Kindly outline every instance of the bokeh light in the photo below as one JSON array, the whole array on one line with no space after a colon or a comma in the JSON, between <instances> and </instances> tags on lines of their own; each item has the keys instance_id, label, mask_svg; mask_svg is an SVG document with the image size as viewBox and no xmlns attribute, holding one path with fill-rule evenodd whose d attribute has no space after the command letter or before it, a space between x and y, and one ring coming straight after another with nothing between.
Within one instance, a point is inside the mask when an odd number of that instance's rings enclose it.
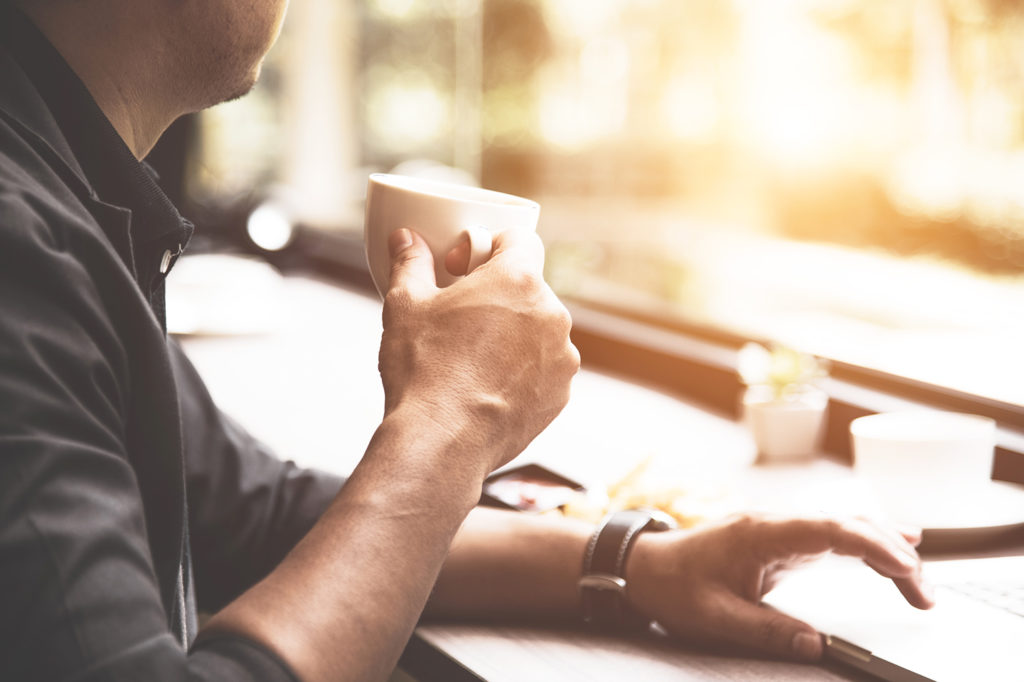
<instances>
[{"instance_id":1,"label":"bokeh light","mask_svg":"<svg viewBox=\"0 0 1024 682\"><path fill-rule=\"evenodd\" d=\"M451 113L449 103L445 95L431 80L427 75L411 69L398 71L383 68L370 71L367 79L370 84L366 105L368 132L376 144L385 149L402 150L408 153L421 147L436 139L447 128Z\"/></svg>"},{"instance_id":2,"label":"bokeh light","mask_svg":"<svg viewBox=\"0 0 1024 682\"><path fill-rule=\"evenodd\" d=\"M317 15L337 20L335 53L323 48L324 59L350 60L340 69L332 112L353 112L341 122L352 156L347 172L320 166L303 176L279 162L285 150L329 138L323 131L289 134L284 74L295 74L301 25L288 25L254 95L206 115L198 177L213 194L241 193L273 182L288 186L312 206L309 176L358 204L366 173L421 158L469 173L482 185L535 198L544 206L539 231L548 243L550 274L560 293L784 340L848 360L962 387L1024 404L1024 386L997 381L1024 336L1024 249L1024 5L1006 0L701 0L349 0ZM971 362L949 362L970 351ZM322 7L337 0L303 0ZM324 127L326 117L304 117ZM980 377L997 378L983 390Z\"/></svg>"}]
</instances>

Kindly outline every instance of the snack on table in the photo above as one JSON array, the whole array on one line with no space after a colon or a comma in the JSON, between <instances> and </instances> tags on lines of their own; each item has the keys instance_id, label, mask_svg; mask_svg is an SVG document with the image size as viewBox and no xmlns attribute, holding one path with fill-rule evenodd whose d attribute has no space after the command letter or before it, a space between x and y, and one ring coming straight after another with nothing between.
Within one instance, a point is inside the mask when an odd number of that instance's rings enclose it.
<instances>
[{"instance_id":1,"label":"snack on table","mask_svg":"<svg viewBox=\"0 0 1024 682\"><path fill-rule=\"evenodd\" d=\"M589 493L575 492L561 508L564 515L597 523L607 513L624 509L639 508L657 509L670 515L676 520L680 528L689 528L711 519L720 518L739 509L738 500L728 487L708 482L694 481L684 486L675 481L652 475L651 468L654 458L649 456L617 482L609 486L606 497L593 491Z\"/></svg>"}]
</instances>

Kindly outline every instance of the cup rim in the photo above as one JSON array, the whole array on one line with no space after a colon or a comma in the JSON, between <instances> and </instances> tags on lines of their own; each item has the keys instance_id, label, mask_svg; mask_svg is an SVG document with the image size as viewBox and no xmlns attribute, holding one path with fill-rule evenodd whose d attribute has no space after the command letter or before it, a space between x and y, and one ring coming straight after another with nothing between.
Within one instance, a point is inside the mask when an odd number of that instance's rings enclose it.
<instances>
[{"instance_id":1,"label":"cup rim","mask_svg":"<svg viewBox=\"0 0 1024 682\"><path fill-rule=\"evenodd\" d=\"M851 421L849 427L851 436L856 439L875 440L894 442L944 442L965 441L994 436L996 421L988 416L960 412L936 410L903 410L891 412L886 412L860 417ZM897 433L879 431L893 422L908 421L914 428L903 433ZM926 424L926 420L933 422L940 419L946 427L939 432L930 433L916 427Z\"/></svg>"},{"instance_id":2,"label":"cup rim","mask_svg":"<svg viewBox=\"0 0 1024 682\"><path fill-rule=\"evenodd\" d=\"M381 173L371 173L368 179L368 183L408 192L426 197L472 203L487 206L500 202L505 206L534 211L540 211L539 203L523 197L483 188L397 174ZM482 197L490 197L489 201ZM455 192L459 196L452 196Z\"/></svg>"}]
</instances>

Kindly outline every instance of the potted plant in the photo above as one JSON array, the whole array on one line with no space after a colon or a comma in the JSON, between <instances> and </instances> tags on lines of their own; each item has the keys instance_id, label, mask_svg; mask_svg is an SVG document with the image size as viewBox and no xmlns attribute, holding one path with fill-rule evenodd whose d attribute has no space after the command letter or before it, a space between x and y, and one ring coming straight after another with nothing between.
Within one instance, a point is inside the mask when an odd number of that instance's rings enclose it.
<instances>
[{"instance_id":1,"label":"potted plant","mask_svg":"<svg viewBox=\"0 0 1024 682\"><path fill-rule=\"evenodd\" d=\"M743 381L747 386L743 399L744 420L750 429L759 453L759 461L789 461L812 457L819 448L824 432L828 395L814 383L828 374L825 362L813 356L782 346L774 346L770 349L755 343L749 343L739 351L738 370Z\"/></svg>"}]
</instances>

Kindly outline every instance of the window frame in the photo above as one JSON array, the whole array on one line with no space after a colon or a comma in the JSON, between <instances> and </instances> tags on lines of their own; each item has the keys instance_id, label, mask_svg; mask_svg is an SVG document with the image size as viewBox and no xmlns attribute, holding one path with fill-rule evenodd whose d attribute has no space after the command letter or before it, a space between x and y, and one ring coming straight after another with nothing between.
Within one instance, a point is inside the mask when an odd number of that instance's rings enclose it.
<instances>
[{"instance_id":1,"label":"window frame","mask_svg":"<svg viewBox=\"0 0 1024 682\"><path fill-rule=\"evenodd\" d=\"M741 398L745 388L738 373L736 359L738 349L747 342L768 343L767 339L747 338L719 328L678 319L667 320L646 313L562 297L573 318L572 339L586 365L649 385L697 403L708 410L735 419L741 418ZM848 425L855 418L884 411L928 408L972 413L992 417L997 423L997 442L992 479L1024 485L1024 406L1019 406L848 363L831 360L831 373L820 385L829 396L828 420L822 451L839 462L852 463L852 451ZM361 236L301 227L291 247L283 252L261 253L269 262L286 271L303 271L362 290L368 295L377 297L365 260Z\"/></svg>"}]
</instances>

